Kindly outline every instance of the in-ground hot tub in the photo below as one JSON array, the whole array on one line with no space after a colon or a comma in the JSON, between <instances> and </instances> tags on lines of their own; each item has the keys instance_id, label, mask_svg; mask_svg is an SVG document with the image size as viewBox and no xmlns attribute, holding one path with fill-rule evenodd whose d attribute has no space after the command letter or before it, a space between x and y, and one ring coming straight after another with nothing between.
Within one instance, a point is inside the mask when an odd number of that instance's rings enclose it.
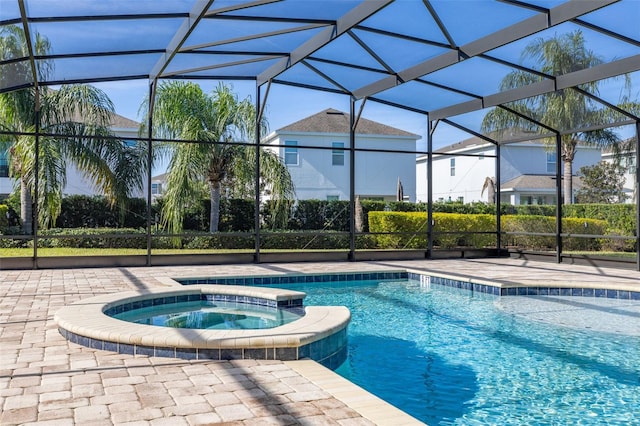
<instances>
[{"instance_id":1,"label":"in-ground hot tub","mask_svg":"<svg viewBox=\"0 0 640 426\"><path fill-rule=\"evenodd\" d=\"M350 311L344 306L302 306L305 293L281 289L225 285L194 285L170 290L152 290L144 293L132 292L103 295L79 301L56 312L55 318L61 334L70 341L87 347L127 354L190 359L209 359L218 360L241 359L267 359L290 360L310 358L332 368L339 366L346 358L347 344L347 327L350 320ZM195 301L220 302L249 310L277 311L281 309L300 311L301 317L286 324L266 329L213 329L177 328L128 322L112 317L130 311L156 307L160 310L172 304Z\"/></svg>"}]
</instances>

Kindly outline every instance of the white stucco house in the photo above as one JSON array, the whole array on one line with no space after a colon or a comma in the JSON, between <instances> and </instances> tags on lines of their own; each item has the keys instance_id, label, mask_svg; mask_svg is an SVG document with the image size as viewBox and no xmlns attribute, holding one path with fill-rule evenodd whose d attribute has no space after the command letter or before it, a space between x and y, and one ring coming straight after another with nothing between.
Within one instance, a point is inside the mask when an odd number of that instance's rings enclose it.
<instances>
[{"instance_id":1,"label":"white stucco house","mask_svg":"<svg viewBox=\"0 0 640 426\"><path fill-rule=\"evenodd\" d=\"M477 201L488 201L489 190L483 191L485 180L496 176L496 146L475 136L457 143L435 150L433 156L433 201L461 201L465 203ZM521 142L501 145L500 178L501 202L514 205L527 204L556 204L556 188L555 171L557 158L555 152L548 149L542 141L532 140ZM597 164L601 159L601 149L591 146L579 145L573 164L573 186L574 192L582 188L580 179L576 174L582 166ZM416 157L417 201L427 201L427 155Z\"/></svg>"},{"instance_id":2,"label":"white stucco house","mask_svg":"<svg viewBox=\"0 0 640 426\"><path fill-rule=\"evenodd\" d=\"M625 203L634 203L634 197L636 185L636 179L635 175L636 171L636 154L635 150L636 142L636 138L633 137L624 141L623 144L629 147L629 150L623 153L617 159L612 150L604 150L602 154L602 160L612 163L617 162L624 168L623 183L624 192L627 196Z\"/></svg>"},{"instance_id":3,"label":"white stucco house","mask_svg":"<svg viewBox=\"0 0 640 426\"><path fill-rule=\"evenodd\" d=\"M67 170L67 182L63 192L64 195L99 195L102 193L96 190L93 184L82 175L75 166L71 165ZM110 130L117 136L125 140L138 137L139 123L117 114L114 114L110 126ZM8 196L13 191L16 184L16 180L9 177L9 171L8 156L7 152L0 151L0 197ZM146 192L145 188L141 193L134 195L142 197Z\"/></svg>"},{"instance_id":4,"label":"white stucco house","mask_svg":"<svg viewBox=\"0 0 640 426\"><path fill-rule=\"evenodd\" d=\"M350 187L349 114L333 109L327 109L270 133L262 142L266 148L275 151L287 166L295 185L297 199L341 200L350 200ZM369 199L393 201L397 199L399 181L403 189L404 201L415 201L416 187L415 148L418 135L360 117L356 130L355 143L356 149L405 151L409 153L398 153L362 151L355 152L355 194L362 199Z\"/></svg>"}]
</instances>

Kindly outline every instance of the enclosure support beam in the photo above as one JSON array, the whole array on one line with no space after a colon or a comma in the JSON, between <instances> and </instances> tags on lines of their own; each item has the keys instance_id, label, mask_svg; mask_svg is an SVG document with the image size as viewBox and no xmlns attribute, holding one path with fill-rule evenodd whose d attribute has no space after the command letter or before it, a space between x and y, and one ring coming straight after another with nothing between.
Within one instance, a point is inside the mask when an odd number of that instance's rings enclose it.
<instances>
[{"instance_id":1,"label":"enclosure support beam","mask_svg":"<svg viewBox=\"0 0 640 426\"><path fill-rule=\"evenodd\" d=\"M432 258L433 244L433 187L432 183L433 171L432 167L433 155L433 131L435 131L435 127L432 127L432 123L427 114L427 249L426 258Z\"/></svg>"},{"instance_id":2,"label":"enclosure support beam","mask_svg":"<svg viewBox=\"0 0 640 426\"><path fill-rule=\"evenodd\" d=\"M561 159L562 151L562 140L561 135L557 132L556 137L555 145L556 151L556 171L555 169L556 177L556 226L556 262L561 264L562 260L562 207L563 203L562 196L562 163ZM565 194L565 197L571 197L571 194Z\"/></svg>"},{"instance_id":3,"label":"enclosure support beam","mask_svg":"<svg viewBox=\"0 0 640 426\"><path fill-rule=\"evenodd\" d=\"M335 24L328 27L291 52L288 58L284 58L260 74L257 78L258 84L263 83L277 76L306 58L333 40L346 32L394 1L392 0L369 0L357 6L338 19Z\"/></svg>"},{"instance_id":4,"label":"enclosure support beam","mask_svg":"<svg viewBox=\"0 0 640 426\"><path fill-rule=\"evenodd\" d=\"M147 167L147 220L147 251L146 266L151 266L152 240L152 165L153 155L152 157L153 120L153 115L155 87L157 80L153 80L149 85L149 98L147 116Z\"/></svg>"},{"instance_id":5,"label":"enclosure support beam","mask_svg":"<svg viewBox=\"0 0 640 426\"><path fill-rule=\"evenodd\" d=\"M194 5L189 13L189 17L184 20L168 44L165 52L152 69L149 76L150 80L157 80L162 74L168 66L171 61L178 52L210 7L214 0L198 0Z\"/></svg>"},{"instance_id":6,"label":"enclosure support beam","mask_svg":"<svg viewBox=\"0 0 640 426\"><path fill-rule=\"evenodd\" d=\"M501 217L501 175L500 171L501 167L501 147L499 143L496 146L495 173L496 179L494 197L495 195L496 219L496 241L498 256L500 256L502 245Z\"/></svg>"},{"instance_id":7,"label":"enclosure support beam","mask_svg":"<svg viewBox=\"0 0 640 426\"><path fill-rule=\"evenodd\" d=\"M33 237L34 239L33 244L34 248L33 255L33 261L34 269L38 269L38 237L39 225L38 221L39 213L38 205L39 189L39 160L40 154L39 150L40 142L40 122L41 116L40 93L39 88L37 85L35 88L35 160L34 186L33 190L34 196L32 202L31 218ZM29 187L27 191L31 191Z\"/></svg>"},{"instance_id":8,"label":"enclosure support beam","mask_svg":"<svg viewBox=\"0 0 640 426\"><path fill-rule=\"evenodd\" d=\"M356 260L355 251L355 196L356 198L355 189L355 99L352 95L350 98L349 129L349 209L350 213L349 222L350 237L349 256L349 260L354 261Z\"/></svg>"},{"instance_id":9,"label":"enclosure support beam","mask_svg":"<svg viewBox=\"0 0 640 426\"><path fill-rule=\"evenodd\" d=\"M636 133L635 156L635 176L634 189L636 208L636 240L635 244L636 252L636 269L640 272L640 121L636 121Z\"/></svg>"},{"instance_id":10,"label":"enclosure support beam","mask_svg":"<svg viewBox=\"0 0 640 426\"><path fill-rule=\"evenodd\" d=\"M254 134L256 154L255 158L256 158L254 166L255 170L254 183L255 192L254 221L254 263L260 263L260 204L261 200L260 191L260 156L261 152L260 141L261 136L260 128L261 116L262 112L261 105L261 85L256 84L256 93L255 110L261 113L256 114L256 118ZM264 102L266 104L266 98Z\"/></svg>"}]
</instances>

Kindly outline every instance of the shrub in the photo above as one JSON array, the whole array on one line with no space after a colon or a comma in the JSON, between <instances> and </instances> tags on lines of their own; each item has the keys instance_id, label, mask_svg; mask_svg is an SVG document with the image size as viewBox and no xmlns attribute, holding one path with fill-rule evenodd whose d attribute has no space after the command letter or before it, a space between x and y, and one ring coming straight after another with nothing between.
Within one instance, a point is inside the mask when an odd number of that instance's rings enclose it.
<instances>
[{"instance_id":1,"label":"shrub","mask_svg":"<svg viewBox=\"0 0 640 426\"><path fill-rule=\"evenodd\" d=\"M0 204L0 234L3 234L9 224L8 222L9 208L8 206L4 204Z\"/></svg>"},{"instance_id":2,"label":"shrub","mask_svg":"<svg viewBox=\"0 0 640 426\"><path fill-rule=\"evenodd\" d=\"M493 215L485 214L433 213L433 221L434 245L444 248L452 248L458 246L487 247L495 244L495 219ZM379 248L425 248L427 244L427 216L425 212L369 212L370 233L381 233L374 236Z\"/></svg>"},{"instance_id":3,"label":"shrub","mask_svg":"<svg viewBox=\"0 0 640 426\"><path fill-rule=\"evenodd\" d=\"M335 231L323 231L322 233L293 231L280 231L276 232L263 234L261 237L261 249L277 249L300 250L304 249L311 250L345 250L350 248L350 238L349 234ZM370 237L366 236L365 238L356 238L356 249L368 249L374 247L374 240Z\"/></svg>"},{"instance_id":4,"label":"shrub","mask_svg":"<svg viewBox=\"0 0 640 426\"><path fill-rule=\"evenodd\" d=\"M554 234L556 230L556 217L527 215L504 215L502 219L502 231L507 232L520 232ZM562 223L563 234L579 234L602 235L606 232L607 226L605 221L593 219L563 218ZM555 236L533 235L508 235L509 244L528 249L541 249L546 250L555 248L556 244ZM596 250L600 248L598 239L578 237L565 237L563 241L563 250Z\"/></svg>"},{"instance_id":5,"label":"shrub","mask_svg":"<svg viewBox=\"0 0 640 426\"><path fill-rule=\"evenodd\" d=\"M39 247L60 247L83 248L130 248L143 249L147 248L146 233L144 230L129 228L83 228L67 229L56 228L42 231L41 237L38 241Z\"/></svg>"},{"instance_id":6,"label":"shrub","mask_svg":"<svg viewBox=\"0 0 640 426\"><path fill-rule=\"evenodd\" d=\"M194 236L184 236L182 239L184 248L193 249L253 249L254 245L253 234L248 233L247 236L235 235L226 235L214 234Z\"/></svg>"},{"instance_id":7,"label":"shrub","mask_svg":"<svg viewBox=\"0 0 640 426\"><path fill-rule=\"evenodd\" d=\"M117 228L121 227L136 228L145 227L147 218L146 207L146 201L140 198L136 198L127 200L124 214L123 215L117 207L112 207L106 197L100 196L72 195L63 198L61 208L61 213L56 221L56 228Z\"/></svg>"}]
</instances>

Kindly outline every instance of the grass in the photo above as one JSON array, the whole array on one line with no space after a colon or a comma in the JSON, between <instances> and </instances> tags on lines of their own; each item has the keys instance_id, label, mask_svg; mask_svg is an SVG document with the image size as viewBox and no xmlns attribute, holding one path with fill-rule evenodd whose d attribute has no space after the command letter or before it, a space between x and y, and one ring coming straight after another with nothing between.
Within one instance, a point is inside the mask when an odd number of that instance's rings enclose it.
<instances>
[{"instance_id":1,"label":"grass","mask_svg":"<svg viewBox=\"0 0 640 426\"><path fill-rule=\"evenodd\" d=\"M38 248L38 257L62 257L85 256L123 256L146 255L147 249L108 248ZM253 253L253 249L152 249L151 255L174 255L197 254L216 254L239 253ZM607 257L632 260L636 258L636 253L632 252L624 252L602 251L598 252L586 251L566 251L562 254L569 255L582 255L594 257ZM33 257L33 248L0 248L0 258L23 257ZM264 249L260 252L269 253L300 252L309 251L300 249ZM335 249L317 250L315 249L310 251L344 251L347 249Z\"/></svg>"},{"instance_id":2,"label":"grass","mask_svg":"<svg viewBox=\"0 0 640 426\"><path fill-rule=\"evenodd\" d=\"M147 255L147 249L105 248L38 248L38 257L57 257L80 256L120 256ZM249 249L241 250L197 249L152 249L152 255L201 254L226 253L249 253L254 251ZM33 248L0 248L0 257L29 257L33 256Z\"/></svg>"}]
</instances>

